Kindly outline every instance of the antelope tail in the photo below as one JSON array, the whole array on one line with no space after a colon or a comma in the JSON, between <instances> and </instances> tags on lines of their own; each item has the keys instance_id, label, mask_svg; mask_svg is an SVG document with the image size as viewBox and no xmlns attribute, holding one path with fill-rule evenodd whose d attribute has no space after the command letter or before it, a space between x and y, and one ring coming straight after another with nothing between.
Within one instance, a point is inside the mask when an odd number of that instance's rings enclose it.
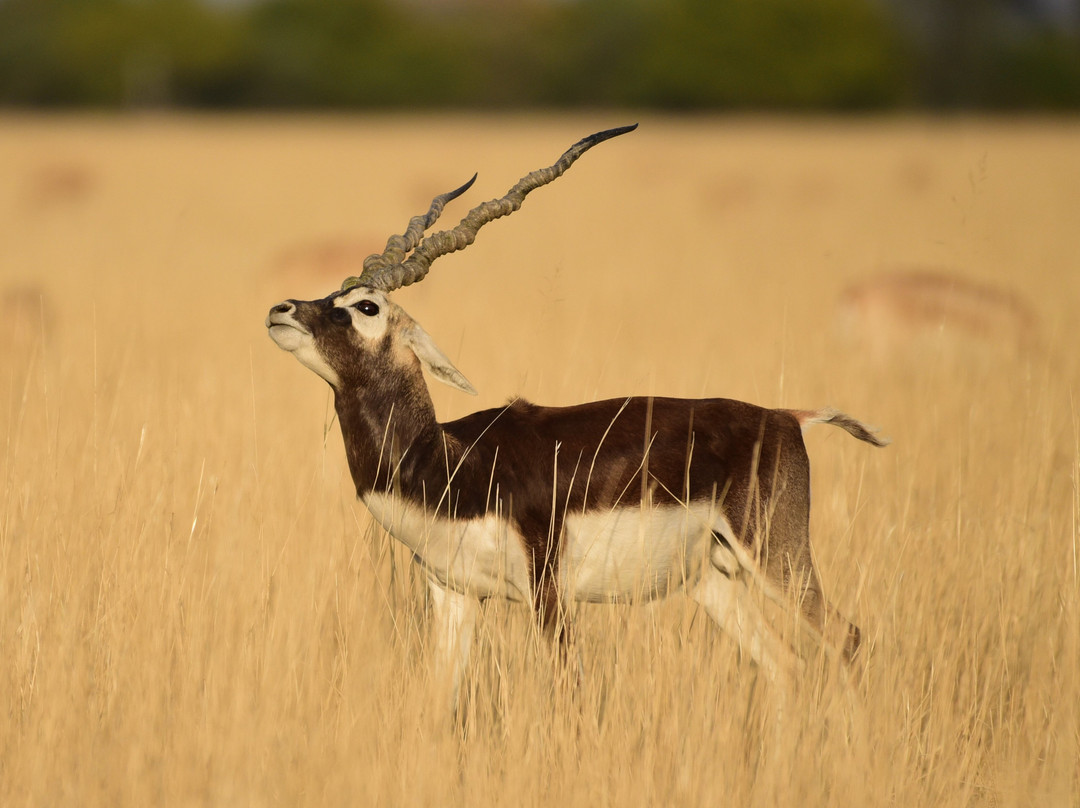
<instances>
[{"instance_id":1,"label":"antelope tail","mask_svg":"<svg viewBox=\"0 0 1080 808\"><path fill-rule=\"evenodd\" d=\"M817 410L788 410L798 421L803 428L819 423L831 424L845 430L854 437L877 447L883 447L889 444L890 440L877 436L876 429L869 427L858 420L834 408L824 408Z\"/></svg>"}]
</instances>

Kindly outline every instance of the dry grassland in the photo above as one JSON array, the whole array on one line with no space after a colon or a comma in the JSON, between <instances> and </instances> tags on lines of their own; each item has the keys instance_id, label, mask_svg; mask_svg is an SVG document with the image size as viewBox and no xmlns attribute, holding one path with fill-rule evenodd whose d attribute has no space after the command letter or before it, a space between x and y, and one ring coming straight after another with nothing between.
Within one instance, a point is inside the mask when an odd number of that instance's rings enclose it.
<instances>
[{"instance_id":1,"label":"dry grassland","mask_svg":"<svg viewBox=\"0 0 1080 808\"><path fill-rule=\"evenodd\" d=\"M519 395L551 405L632 393L744 398L767 406L837 406L883 428L895 443L879 452L830 429L812 432L815 552L830 597L862 626L867 645L856 672L865 726L850 736L836 688L804 686L776 725L771 688L684 597L644 607L578 607L585 680L576 695L552 690L552 671L520 608L486 605L469 674L464 732L432 720L439 687L426 675L424 597L414 568L355 502L326 385L270 343L262 321L281 298L322 296L436 194L480 171L477 187L446 213L451 220L557 155L581 135L626 121L602 115L576 118L0 118L0 719L0 805L771 805L1063 806L1080 804L1080 586L1078 563L1080 212L1080 124L1063 122L644 119L638 132L595 149L558 183L535 193L516 217L490 225L467 253L442 258L426 282L396 294L482 393L477 401L435 385L435 405L445 419ZM845 284L895 266L935 267L1022 293L1040 319L1041 347L1016 357L990 339L957 353L948 346L867 361L833 333L834 302Z\"/></svg>"}]
</instances>

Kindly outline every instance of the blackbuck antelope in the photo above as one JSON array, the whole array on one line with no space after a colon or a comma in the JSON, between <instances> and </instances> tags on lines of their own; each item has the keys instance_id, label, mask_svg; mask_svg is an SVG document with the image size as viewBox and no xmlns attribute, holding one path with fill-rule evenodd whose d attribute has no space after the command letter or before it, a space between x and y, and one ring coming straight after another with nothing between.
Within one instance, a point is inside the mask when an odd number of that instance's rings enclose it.
<instances>
[{"instance_id":1,"label":"blackbuck antelope","mask_svg":"<svg viewBox=\"0 0 1080 808\"><path fill-rule=\"evenodd\" d=\"M426 215L412 218L404 234L390 237L385 252L368 257L362 273L322 300L280 302L265 321L272 339L331 385L351 473L360 499L389 533L408 547L427 574L434 603L437 665L452 684L454 703L469 653L479 602L494 597L529 603L544 634L564 641L569 602L641 602L683 589L770 674L797 670L803 664L794 643L766 617L766 602L792 605L815 642L851 658L859 644L859 631L835 612L823 597L809 542L810 468L800 429L814 423L830 423L875 446L885 443L854 418L833 410L771 410L733 400L629 397L565 407L542 407L522 400L439 424L421 370L467 394L475 389L388 293L425 278L432 260L471 244L481 226L518 209L527 193L558 178L590 147L636 128L630 126L594 134L573 145L553 166L527 174L503 197L473 208L456 228L424 237L447 202L465 192L475 179L434 199Z\"/></svg>"},{"instance_id":2,"label":"blackbuck antelope","mask_svg":"<svg viewBox=\"0 0 1080 808\"><path fill-rule=\"evenodd\" d=\"M1015 291L972 280L941 270L912 269L887 272L851 285L841 293L837 307L837 324L842 337L858 346L877 362L909 356L913 358L951 353L967 359L1029 356L1041 343L1038 318L1026 301Z\"/></svg>"}]
</instances>

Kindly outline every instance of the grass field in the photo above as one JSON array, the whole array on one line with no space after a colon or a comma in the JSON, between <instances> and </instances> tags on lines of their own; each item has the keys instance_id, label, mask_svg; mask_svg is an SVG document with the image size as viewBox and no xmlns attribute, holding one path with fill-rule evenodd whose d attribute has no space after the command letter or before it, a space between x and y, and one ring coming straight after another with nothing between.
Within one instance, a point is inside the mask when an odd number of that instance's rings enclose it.
<instances>
[{"instance_id":1,"label":"grass field","mask_svg":"<svg viewBox=\"0 0 1080 808\"><path fill-rule=\"evenodd\" d=\"M586 155L561 181L534 194L515 217L489 225L468 252L441 259L426 282L396 294L481 392L477 401L436 384L439 417L449 418L520 395L551 405L630 393L741 398L772 407L837 406L880 427L895 443L878 452L830 428L811 432L814 549L829 597L862 627L866 646L855 673L866 726L855 736L838 730L845 709L831 689L801 688L776 726L770 687L685 597L643 607L578 607L585 680L573 697L551 689L552 669L521 608L486 605L470 670L463 732L433 720L440 690L427 674L424 599L417 572L355 500L327 387L266 338L265 311L282 298L323 296L436 194L480 171L477 187L445 214L452 221L589 132L626 122L619 117L57 118L0 117L0 669L0 805L767 805L1070 806L1080 805L1080 411L1076 347L1080 342L1080 124L1059 121L656 119ZM834 334L834 302L846 284L894 267L934 267L1022 293L1039 317L1040 347L1016 357L988 338L973 359L942 350L870 361Z\"/></svg>"}]
</instances>

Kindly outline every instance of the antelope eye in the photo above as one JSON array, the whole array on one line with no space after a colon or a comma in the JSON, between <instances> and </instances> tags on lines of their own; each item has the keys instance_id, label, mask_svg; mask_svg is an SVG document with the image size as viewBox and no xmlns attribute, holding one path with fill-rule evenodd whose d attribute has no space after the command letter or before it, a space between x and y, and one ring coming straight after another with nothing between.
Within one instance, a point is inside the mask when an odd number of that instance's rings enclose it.
<instances>
[{"instance_id":1,"label":"antelope eye","mask_svg":"<svg viewBox=\"0 0 1080 808\"><path fill-rule=\"evenodd\" d=\"M375 316L379 313L379 308L377 304L370 300L365 299L355 304L355 308L365 315L370 317Z\"/></svg>"},{"instance_id":2,"label":"antelope eye","mask_svg":"<svg viewBox=\"0 0 1080 808\"><path fill-rule=\"evenodd\" d=\"M332 322L338 325L347 325L351 324L351 318L348 312L339 307L332 307L329 312L329 317Z\"/></svg>"}]
</instances>

